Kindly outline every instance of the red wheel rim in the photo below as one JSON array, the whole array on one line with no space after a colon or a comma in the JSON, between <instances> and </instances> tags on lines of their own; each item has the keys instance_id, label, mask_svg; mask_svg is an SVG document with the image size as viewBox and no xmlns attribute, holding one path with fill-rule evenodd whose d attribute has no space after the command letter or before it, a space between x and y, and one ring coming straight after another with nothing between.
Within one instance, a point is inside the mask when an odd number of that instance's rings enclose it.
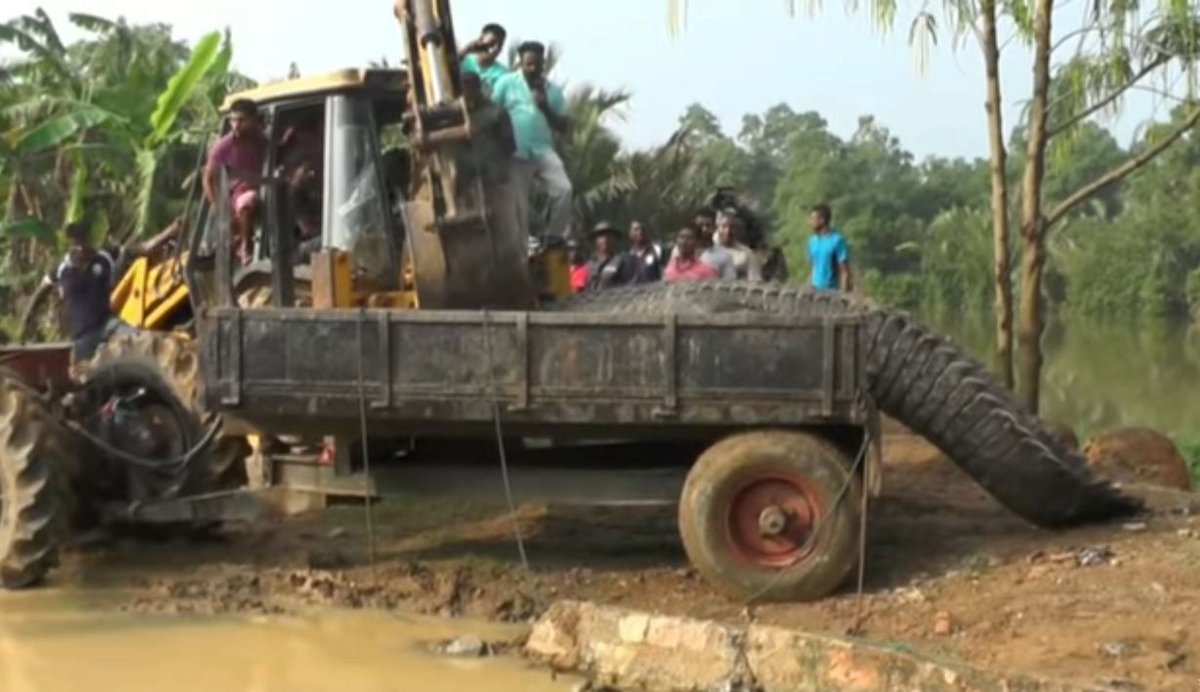
<instances>
[{"instance_id":1,"label":"red wheel rim","mask_svg":"<svg viewBox=\"0 0 1200 692\"><path fill-rule=\"evenodd\" d=\"M781 474L757 477L745 483L730 497L726 510L726 530L731 551L736 558L746 563L764 567L782 567L792 565L806 558L815 548L814 529L821 510L815 491L803 477Z\"/></svg>"}]
</instances>

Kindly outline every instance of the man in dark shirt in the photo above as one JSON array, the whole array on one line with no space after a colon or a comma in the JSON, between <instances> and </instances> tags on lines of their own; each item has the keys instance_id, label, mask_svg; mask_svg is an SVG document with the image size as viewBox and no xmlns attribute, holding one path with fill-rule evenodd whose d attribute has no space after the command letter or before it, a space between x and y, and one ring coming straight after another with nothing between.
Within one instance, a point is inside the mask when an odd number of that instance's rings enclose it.
<instances>
[{"instance_id":1,"label":"man in dark shirt","mask_svg":"<svg viewBox=\"0 0 1200 692\"><path fill-rule=\"evenodd\" d=\"M106 251L96 249L90 242L88 224L76 222L67 226L66 234L70 249L58 267L47 277L48 281L58 286L62 293L73 345L72 357L77 363L91 358L106 336L112 316L109 302L116 268L114 260Z\"/></svg>"},{"instance_id":2,"label":"man in dark shirt","mask_svg":"<svg viewBox=\"0 0 1200 692\"><path fill-rule=\"evenodd\" d=\"M118 251L116 259L108 252L95 247L90 240L90 226L85 222L75 222L68 225L65 232L70 248L66 255L56 269L45 277L44 282L58 286L62 294L73 345L72 355L76 363L90 359L102 342L113 333L132 330L130 326L114 316L110 306L110 297L113 288L133 258L155 252L178 233L183 219L178 219L149 241L134 243Z\"/></svg>"},{"instance_id":3,"label":"man in dark shirt","mask_svg":"<svg viewBox=\"0 0 1200 692\"><path fill-rule=\"evenodd\" d=\"M594 241L593 255L588 265L586 290L610 288L631 283L637 274L636 260L630 254L618 250L615 246L621 235L620 231L609 222L599 222L590 234Z\"/></svg>"},{"instance_id":4,"label":"man in dark shirt","mask_svg":"<svg viewBox=\"0 0 1200 692\"><path fill-rule=\"evenodd\" d=\"M645 223L639 220L633 220L630 225L630 245L628 253L635 261L636 269L635 275L630 281L635 284L656 282L662 278L662 260L659 250L649 240Z\"/></svg>"},{"instance_id":5,"label":"man in dark shirt","mask_svg":"<svg viewBox=\"0 0 1200 692\"><path fill-rule=\"evenodd\" d=\"M460 149L459 158L460 168L477 173L484 184L489 186L506 185L511 182L512 166L512 157L515 150L515 140L509 114L505 109L490 99L484 91L480 76L473 72L464 72L461 76L462 91L465 103L470 113L472 133L470 147Z\"/></svg>"}]
</instances>

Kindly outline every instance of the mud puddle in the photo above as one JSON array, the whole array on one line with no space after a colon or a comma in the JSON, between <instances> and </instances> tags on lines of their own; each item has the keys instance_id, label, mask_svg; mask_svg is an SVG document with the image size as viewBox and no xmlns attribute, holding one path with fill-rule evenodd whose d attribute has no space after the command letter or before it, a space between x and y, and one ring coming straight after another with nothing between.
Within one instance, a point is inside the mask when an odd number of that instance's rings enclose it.
<instances>
[{"instance_id":1,"label":"mud puddle","mask_svg":"<svg viewBox=\"0 0 1200 692\"><path fill-rule=\"evenodd\" d=\"M0 688L8 692L162 691L221 690L248 692L348 690L362 691L427 690L564 691L579 681L560 676L557 680L511 656L453 658L431 653L427 643L469 635L491 642L511 641L521 635L520 628L494 624L453 621L372 611L313 610L284 617L245 616L208 618L115 613L107 606L116 594L53 589L30 592L0 594Z\"/></svg>"}]
</instances>

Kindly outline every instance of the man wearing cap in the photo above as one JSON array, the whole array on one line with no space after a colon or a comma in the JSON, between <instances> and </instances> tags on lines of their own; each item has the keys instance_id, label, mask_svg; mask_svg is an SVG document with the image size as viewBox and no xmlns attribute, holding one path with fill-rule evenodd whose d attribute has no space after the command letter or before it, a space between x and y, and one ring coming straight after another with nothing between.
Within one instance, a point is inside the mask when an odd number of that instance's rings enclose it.
<instances>
[{"instance_id":1,"label":"man wearing cap","mask_svg":"<svg viewBox=\"0 0 1200 692\"><path fill-rule=\"evenodd\" d=\"M609 222L603 221L598 223L590 234L594 242L592 258L588 265L587 289L591 290L615 287L630 283L636 278L637 272L635 261L628 253L617 251L614 246L621 235L619 230Z\"/></svg>"}]
</instances>

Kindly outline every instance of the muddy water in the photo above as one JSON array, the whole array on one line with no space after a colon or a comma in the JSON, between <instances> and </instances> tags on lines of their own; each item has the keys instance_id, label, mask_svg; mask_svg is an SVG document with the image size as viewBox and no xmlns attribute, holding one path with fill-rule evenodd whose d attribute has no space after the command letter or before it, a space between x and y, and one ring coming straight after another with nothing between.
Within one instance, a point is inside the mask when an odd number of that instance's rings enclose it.
<instances>
[{"instance_id":1,"label":"muddy water","mask_svg":"<svg viewBox=\"0 0 1200 692\"><path fill-rule=\"evenodd\" d=\"M315 611L296 618L191 618L117 614L105 608L102 594L49 590L0 594L0 690L7 692L165 691L292 692L347 690L362 692L413 690L524 692L569 690L577 681L562 677L552 681L548 673L530 668L517 659L502 658L455 659L431 655L424 648L425 642L470 633L487 639L507 640L519 631L502 626L418 618L378 612Z\"/></svg>"}]
</instances>

